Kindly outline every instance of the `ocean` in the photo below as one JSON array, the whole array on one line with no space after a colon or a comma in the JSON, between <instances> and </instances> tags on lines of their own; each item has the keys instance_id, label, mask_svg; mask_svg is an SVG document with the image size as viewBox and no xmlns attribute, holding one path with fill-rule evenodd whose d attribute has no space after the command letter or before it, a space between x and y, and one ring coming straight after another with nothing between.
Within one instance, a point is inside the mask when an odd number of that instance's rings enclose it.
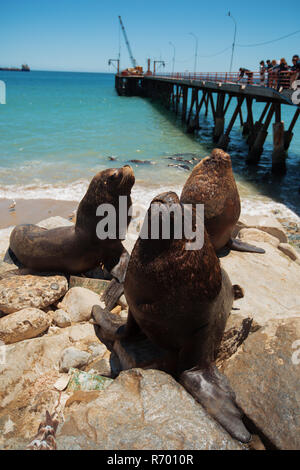
<instances>
[{"instance_id":1,"label":"ocean","mask_svg":"<svg viewBox=\"0 0 300 470\"><path fill-rule=\"evenodd\" d=\"M6 83L7 93L7 105L0 105L0 198L15 199L51 199L78 201L82 198L93 175L105 168L131 164L136 174L136 183L133 193L134 202L148 204L153 196L165 190L174 190L179 193L189 173L186 169L170 166L179 163L167 157L182 156L187 160L207 156L213 147L211 139L213 126L211 114L206 118L201 115L201 128L197 137L185 134L179 120L174 115L148 100L137 97L119 97L114 89L114 74L51 72L33 72L28 73L0 72L0 79ZM296 125L287 163L287 175L280 177L271 174L272 130L269 131L264 153L258 167L249 167L245 161L247 147L238 122L232 131L229 151L242 200L242 211L253 214L265 214L274 213L297 220L300 213L300 121ZM281 115L287 126L290 122L294 109L286 105ZM263 105L258 104L254 106L257 114ZM130 163L131 160L141 160L147 163ZM110 161L109 157L114 157L117 161Z\"/></svg>"}]
</instances>

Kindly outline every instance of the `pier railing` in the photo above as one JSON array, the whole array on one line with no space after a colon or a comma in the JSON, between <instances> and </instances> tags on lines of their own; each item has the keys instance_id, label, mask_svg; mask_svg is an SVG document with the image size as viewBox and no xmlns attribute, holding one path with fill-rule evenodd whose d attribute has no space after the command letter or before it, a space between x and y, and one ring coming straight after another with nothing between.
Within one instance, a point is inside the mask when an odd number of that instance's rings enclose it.
<instances>
[{"instance_id":1,"label":"pier railing","mask_svg":"<svg viewBox=\"0 0 300 470\"><path fill-rule=\"evenodd\" d=\"M207 81L223 83L244 84L271 88L276 89L279 91L283 89L288 89L292 88L292 84L297 78L297 72L287 71L282 72L274 71L265 71L265 73L248 71L244 73L242 78L239 73L215 72L207 72L191 73L187 72L183 73L156 73L155 77L164 77L179 80L188 80Z\"/></svg>"}]
</instances>

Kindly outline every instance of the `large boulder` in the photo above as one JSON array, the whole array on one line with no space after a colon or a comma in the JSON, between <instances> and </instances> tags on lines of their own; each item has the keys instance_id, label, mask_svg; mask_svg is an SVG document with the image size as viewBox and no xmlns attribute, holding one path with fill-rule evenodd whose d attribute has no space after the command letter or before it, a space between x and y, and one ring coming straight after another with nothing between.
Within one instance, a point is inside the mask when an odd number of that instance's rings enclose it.
<instances>
[{"instance_id":1,"label":"large boulder","mask_svg":"<svg viewBox=\"0 0 300 470\"><path fill-rule=\"evenodd\" d=\"M238 404L255 426L269 441L275 447L279 449L300 449L300 443L300 318L289 318L282 320L272 320L256 332L251 334L237 352L226 361L222 368L236 394Z\"/></svg>"},{"instance_id":2,"label":"large boulder","mask_svg":"<svg viewBox=\"0 0 300 470\"><path fill-rule=\"evenodd\" d=\"M244 448L241 444L229 436L227 432L207 414L201 406L189 395L187 391L170 376L160 371L152 370L133 369L122 373L108 388L102 391L100 397L88 403L73 402L70 407L65 408L65 422L57 434L58 449L137 450L153 450L240 449Z\"/></svg>"},{"instance_id":3,"label":"large boulder","mask_svg":"<svg viewBox=\"0 0 300 470\"><path fill-rule=\"evenodd\" d=\"M0 319L0 340L7 344L15 343L17 342L36 337L47 330L51 323L51 315L48 314L41 310L33 308L27 308L6 316Z\"/></svg>"},{"instance_id":4,"label":"large boulder","mask_svg":"<svg viewBox=\"0 0 300 470\"><path fill-rule=\"evenodd\" d=\"M66 277L59 275L14 275L0 280L0 310L7 314L15 312L28 307L43 309L54 303L64 296L68 289L68 285Z\"/></svg>"},{"instance_id":5,"label":"large boulder","mask_svg":"<svg viewBox=\"0 0 300 470\"><path fill-rule=\"evenodd\" d=\"M100 299L99 295L92 291L88 289L81 287L72 287L67 293L63 299L61 303L58 304L58 308L62 309L68 313L70 318L72 322L77 322L86 321L91 319L91 315L92 309L94 305L99 305L103 308L105 308L105 304Z\"/></svg>"},{"instance_id":6,"label":"large boulder","mask_svg":"<svg viewBox=\"0 0 300 470\"><path fill-rule=\"evenodd\" d=\"M101 344L96 333L95 326L89 323L85 323L58 330L56 334L46 334L40 337L0 347L0 448L18 448L18 440L24 440L28 443L36 433L40 420L45 418L45 408L40 405L49 401L48 411L52 412L59 397L58 392L53 393L55 383L61 375L59 371L59 363L63 350L73 346L90 354L90 347L94 348L94 344ZM106 351L103 344L101 350ZM29 419L29 411L33 419Z\"/></svg>"},{"instance_id":7,"label":"large boulder","mask_svg":"<svg viewBox=\"0 0 300 470\"><path fill-rule=\"evenodd\" d=\"M270 244L269 234L265 234L262 239L261 232L256 233L252 230L247 234L247 229L242 232L243 240L265 249L266 254L247 253L232 251L226 256L220 259L222 267L226 270L233 284L238 284L244 289L244 298L238 300L234 302L234 312L237 312L244 317L249 317L253 318L255 322L262 326L270 319L279 318L287 318L293 316L300 316L299 301L300 281L300 266L288 257L273 244L273 237Z\"/></svg>"},{"instance_id":8,"label":"large boulder","mask_svg":"<svg viewBox=\"0 0 300 470\"><path fill-rule=\"evenodd\" d=\"M270 216L254 215L247 215L243 214L240 218L237 225L237 229L242 228L255 228L268 233L273 236L277 238L281 243L285 243L288 241L286 233L281 223L275 218Z\"/></svg>"}]
</instances>

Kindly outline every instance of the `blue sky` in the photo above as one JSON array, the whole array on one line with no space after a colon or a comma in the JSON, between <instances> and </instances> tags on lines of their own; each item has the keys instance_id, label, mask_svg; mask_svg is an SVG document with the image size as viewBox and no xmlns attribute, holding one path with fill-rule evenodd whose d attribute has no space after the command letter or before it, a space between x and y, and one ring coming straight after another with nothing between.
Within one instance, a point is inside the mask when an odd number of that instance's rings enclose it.
<instances>
[{"instance_id":1,"label":"blue sky","mask_svg":"<svg viewBox=\"0 0 300 470\"><path fill-rule=\"evenodd\" d=\"M226 16L229 9L237 22L237 44L251 44L271 40L300 29L300 0L290 0L286 2L275 0L254 0L250 2L213 0L209 1L193 0L114 0L114 2L99 0L6 0L1 2L0 66L15 66L26 62L35 70L55 70L105 72L112 71L107 64L107 59L117 57L119 49L119 32L118 15L122 16L135 57L140 65L145 66L147 57L166 60L166 71L171 70L173 51L170 41L174 44L176 51L175 71L194 71L195 39L188 33L193 32L199 40L197 71L229 71L231 49L213 57L211 55L231 46L233 38L234 22ZM233 71L243 66L256 70L261 59L285 57L290 64L292 54L300 53L300 33L272 44L256 47L236 47L233 66ZM121 62L123 67L131 66L124 40L121 36Z\"/></svg>"}]
</instances>

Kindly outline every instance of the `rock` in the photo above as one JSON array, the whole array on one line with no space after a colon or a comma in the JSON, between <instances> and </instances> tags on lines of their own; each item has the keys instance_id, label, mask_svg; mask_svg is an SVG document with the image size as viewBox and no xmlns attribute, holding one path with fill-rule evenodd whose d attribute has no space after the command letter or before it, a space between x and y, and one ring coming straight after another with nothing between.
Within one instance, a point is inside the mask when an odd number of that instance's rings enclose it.
<instances>
[{"instance_id":1,"label":"rock","mask_svg":"<svg viewBox=\"0 0 300 470\"><path fill-rule=\"evenodd\" d=\"M300 267L297 263L293 262L274 246L268 243L255 241L256 245L265 249L266 254L246 253L232 251L226 256L220 259L222 267L226 270L231 280L232 284L238 284L244 289L244 298L234 301L234 311L238 312L244 318L249 317L253 318L256 323L262 326L271 319L282 318L286 318L299 315Z\"/></svg>"},{"instance_id":2,"label":"rock","mask_svg":"<svg viewBox=\"0 0 300 470\"><path fill-rule=\"evenodd\" d=\"M0 280L0 310L8 314L30 307L42 309L52 304L58 300L67 292L68 286L66 278L61 275L18 275Z\"/></svg>"},{"instance_id":3,"label":"rock","mask_svg":"<svg viewBox=\"0 0 300 470\"><path fill-rule=\"evenodd\" d=\"M121 370L121 366L118 358L114 352L111 353L108 349L105 354L100 356L93 360L93 362L89 363L87 367L85 367L84 371L93 371L103 376L114 378L119 374Z\"/></svg>"},{"instance_id":4,"label":"rock","mask_svg":"<svg viewBox=\"0 0 300 470\"><path fill-rule=\"evenodd\" d=\"M282 225L276 218L269 216L258 216L242 215L238 222L238 228L255 228L268 233L273 236L277 238L280 242L285 243L288 241L287 236L284 229Z\"/></svg>"},{"instance_id":5,"label":"rock","mask_svg":"<svg viewBox=\"0 0 300 470\"><path fill-rule=\"evenodd\" d=\"M3 275L8 272L14 269L14 268L15 267L10 264L3 261L0 261L0 279L2 279Z\"/></svg>"},{"instance_id":6,"label":"rock","mask_svg":"<svg viewBox=\"0 0 300 470\"><path fill-rule=\"evenodd\" d=\"M244 449L242 445L230 437L203 409L172 377L160 371L135 369L121 374L107 389L102 391L99 397L88 403L72 403L65 411L65 421L62 427L58 430L57 437L58 449L137 450L151 450Z\"/></svg>"},{"instance_id":7,"label":"rock","mask_svg":"<svg viewBox=\"0 0 300 470\"><path fill-rule=\"evenodd\" d=\"M1 258L5 258L4 257L9 246L9 241L11 233L14 227L13 226L3 229L1 229L0 246L0 250Z\"/></svg>"},{"instance_id":8,"label":"rock","mask_svg":"<svg viewBox=\"0 0 300 470\"><path fill-rule=\"evenodd\" d=\"M101 296L109 284L111 282L107 280L90 278L75 276L70 276L69 287L70 289L74 287L82 287L90 290Z\"/></svg>"},{"instance_id":9,"label":"rock","mask_svg":"<svg viewBox=\"0 0 300 470\"><path fill-rule=\"evenodd\" d=\"M66 389L68 385L70 378L71 377L67 374L62 374L56 382L55 381L54 388L58 390L58 391L62 391Z\"/></svg>"},{"instance_id":10,"label":"rock","mask_svg":"<svg viewBox=\"0 0 300 470\"><path fill-rule=\"evenodd\" d=\"M300 262L300 257L298 253L290 244L286 243L280 243L278 247L280 251L281 251L292 260L298 262L298 265Z\"/></svg>"},{"instance_id":11,"label":"rock","mask_svg":"<svg viewBox=\"0 0 300 470\"><path fill-rule=\"evenodd\" d=\"M118 305L120 305L122 309L123 310L128 309L128 306L126 298L124 294L119 298L118 303Z\"/></svg>"},{"instance_id":12,"label":"rock","mask_svg":"<svg viewBox=\"0 0 300 470\"><path fill-rule=\"evenodd\" d=\"M74 225L74 223L70 221L69 220L59 216L56 216L52 217L45 219L37 224L40 227L48 229L52 229L61 227L70 226Z\"/></svg>"},{"instance_id":13,"label":"rock","mask_svg":"<svg viewBox=\"0 0 300 470\"><path fill-rule=\"evenodd\" d=\"M280 242L279 242L278 238L273 236L268 233L258 229L252 228L244 228L240 230L238 235L240 239L244 242L250 243L250 244L254 242L265 242L270 244L277 248Z\"/></svg>"},{"instance_id":14,"label":"rock","mask_svg":"<svg viewBox=\"0 0 300 470\"><path fill-rule=\"evenodd\" d=\"M53 320L54 324L61 328L65 328L66 327L71 326L71 320L69 316L64 310L60 309L59 309L57 310L56 310L53 316Z\"/></svg>"},{"instance_id":15,"label":"rock","mask_svg":"<svg viewBox=\"0 0 300 470\"><path fill-rule=\"evenodd\" d=\"M72 347L65 349L62 354L59 365L59 368L60 372L69 372L70 368L76 368L80 369L86 365L89 361L91 357L92 356L88 353Z\"/></svg>"},{"instance_id":16,"label":"rock","mask_svg":"<svg viewBox=\"0 0 300 470\"><path fill-rule=\"evenodd\" d=\"M108 350L104 344L98 342L96 343L89 344L88 349L91 355L91 359L93 360L96 358L103 357Z\"/></svg>"},{"instance_id":17,"label":"rock","mask_svg":"<svg viewBox=\"0 0 300 470\"><path fill-rule=\"evenodd\" d=\"M95 400L96 399L101 396L101 391L94 390L90 391L85 391L79 390L74 392L72 396L67 400L66 404L66 408L70 407L73 403L88 403Z\"/></svg>"},{"instance_id":18,"label":"rock","mask_svg":"<svg viewBox=\"0 0 300 470\"><path fill-rule=\"evenodd\" d=\"M58 304L58 308L66 311L69 315L72 322L77 322L86 321L91 318L91 313L93 305L99 305L103 308L105 308L105 304L100 300L100 296L90 290L82 287L74 287L69 290L60 304Z\"/></svg>"},{"instance_id":19,"label":"rock","mask_svg":"<svg viewBox=\"0 0 300 470\"><path fill-rule=\"evenodd\" d=\"M50 326L51 320L51 316L50 316L41 310L33 308L27 308L11 314L0 319L0 339L6 344L14 343L39 336L42 333Z\"/></svg>"},{"instance_id":20,"label":"rock","mask_svg":"<svg viewBox=\"0 0 300 470\"><path fill-rule=\"evenodd\" d=\"M59 361L63 350L76 344L77 348L88 351L88 346L99 341L93 325L86 323L58 330L58 333L52 335L46 334L41 337L3 346L0 350L0 448L14 449L19 447L19 440L26 439L26 446L36 433L40 422L45 416L38 413L36 419L30 418L28 414L32 406L32 413L35 415L40 406L43 394L45 394L45 402L49 403L48 409L52 413L59 397L58 391L54 391L54 385L60 376L59 369ZM14 431L7 435L3 436L3 430L9 418L15 423ZM52 394L55 400L52 405L49 401ZM60 401L63 402L63 396Z\"/></svg>"},{"instance_id":21,"label":"rock","mask_svg":"<svg viewBox=\"0 0 300 470\"><path fill-rule=\"evenodd\" d=\"M127 320L128 316L128 310L122 310L119 315L122 319Z\"/></svg>"},{"instance_id":22,"label":"rock","mask_svg":"<svg viewBox=\"0 0 300 470\"><path fill-rule=\"evenodd\" d=\"M240 349L225 364L223 369L236 395L238 404L252 421L257 429L278 449L300 449L300 389L299 385L300 365L300 318L289 318L282 320L273 320L267 323L264 328L250 335Z\"/></svg>"}]
</instances>

